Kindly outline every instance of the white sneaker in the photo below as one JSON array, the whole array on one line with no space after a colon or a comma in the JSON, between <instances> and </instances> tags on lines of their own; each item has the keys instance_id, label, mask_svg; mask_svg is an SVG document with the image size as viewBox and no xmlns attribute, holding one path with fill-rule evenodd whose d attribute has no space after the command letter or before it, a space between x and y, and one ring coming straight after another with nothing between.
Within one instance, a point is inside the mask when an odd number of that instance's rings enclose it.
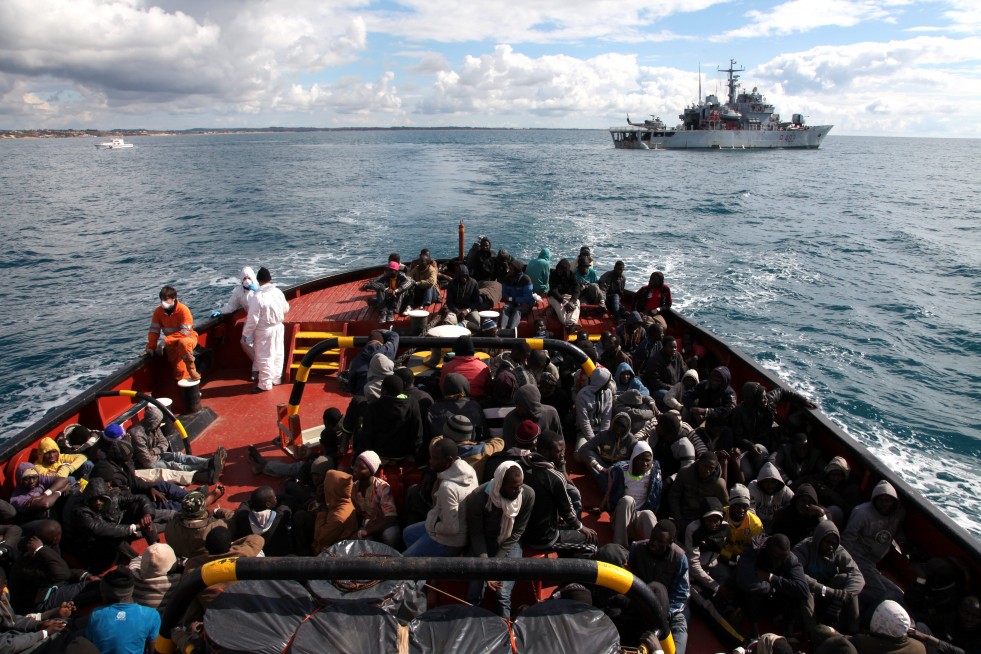
<instances>
[{"instance_id":1,"label":"white sneaker","mask_svg":"<svg viewBox=\"0 0 981 654\"><path fill-rule=\"evenodd\" d=\"M406 306L401 313L402 316L406 316L410 313L409 312L413 310L413 306Z\"/></svg>"}]
</instances>

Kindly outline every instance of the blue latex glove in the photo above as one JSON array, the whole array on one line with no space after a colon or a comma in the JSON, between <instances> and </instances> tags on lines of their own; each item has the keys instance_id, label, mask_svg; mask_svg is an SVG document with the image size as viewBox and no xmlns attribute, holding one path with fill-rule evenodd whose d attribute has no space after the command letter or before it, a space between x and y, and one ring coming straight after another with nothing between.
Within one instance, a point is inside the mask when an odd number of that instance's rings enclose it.
<instances>
[{"instance_id":1,"label":"blue latex glove","mask_svg":"<svg viewBox=\"0 0 981 654\"><path fill-rule=\"evenodd\" d=\"M217 311L213 311L210 315L211 318L219 317L223 314L221 313L223 312L215 310Z\"/></svg>"}]
</instances>

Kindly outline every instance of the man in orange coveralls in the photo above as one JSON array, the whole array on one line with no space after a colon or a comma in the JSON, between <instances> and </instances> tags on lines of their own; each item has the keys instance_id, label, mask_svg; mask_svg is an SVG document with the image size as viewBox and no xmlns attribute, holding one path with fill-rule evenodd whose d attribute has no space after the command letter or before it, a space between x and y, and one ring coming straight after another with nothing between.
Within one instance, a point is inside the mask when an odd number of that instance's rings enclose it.
<instances>
[{"instance_id":1,"label":"man in orange coveralls","mask_svg":"<svg viewBox=\"0 0 981 654\"><path fill-rule=\"evenodd\" d=\"M200 376L195 367L193 352L198 340L198 335L193 329L193 320L189 307L177 301L177 292L174 287L167 285L159 291L160 303L153 314L146 347L146 353L151 356L156 353L159 337L162 331L164 338L164 349L170 362L174 366L175 377L178 381L184 379L199 380Z\"/></svg>"}]
</instances>

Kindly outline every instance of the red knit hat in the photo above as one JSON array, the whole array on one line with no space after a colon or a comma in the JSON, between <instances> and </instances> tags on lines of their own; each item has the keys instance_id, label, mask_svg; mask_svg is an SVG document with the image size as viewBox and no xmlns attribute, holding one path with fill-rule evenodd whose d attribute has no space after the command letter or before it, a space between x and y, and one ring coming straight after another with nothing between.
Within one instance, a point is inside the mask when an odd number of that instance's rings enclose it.
<instances>
[{"instance_id":1,"label":"red knit hat","mask_svg":"<svg viewBox=\"0 0 981 654\"><path fill-rule=\"evenodd\" d=\"M539 427L534 421L526 419L519 423L515 430L515 442L520 445L530 445L535 443L541 431Z\"/></svg>"}]
</instances>

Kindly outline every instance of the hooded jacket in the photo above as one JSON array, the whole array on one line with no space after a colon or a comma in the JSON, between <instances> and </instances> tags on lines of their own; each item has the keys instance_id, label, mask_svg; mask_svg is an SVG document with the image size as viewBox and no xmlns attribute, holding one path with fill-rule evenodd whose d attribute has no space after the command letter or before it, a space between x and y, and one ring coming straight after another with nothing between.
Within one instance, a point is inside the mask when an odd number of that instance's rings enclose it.
<instances>
[{"instance_id":1,"label":"hooded jacket","mask_svg":"<svg viewBox=\"0 0 981 654\"><path fill-rule=\"evenodd\" d=\"M823 586L828 586L839 575L844 576L844 586L837 582L834 587L843 589L850 595L857 596L865 586L865 579L848 550L841 546L839 532L833 521L822 521L814 530L814 534L795 545L792 551L801 563L811 594L820 594ZM826 537L834 535L837 544L831 559L825 559L820 552L820 544Z\"/></svg>"},{"instance_id":2,"label":"hooded jacket","mask_svg":"<svg viewBox=\"0 0 981 654\"><path fill-rule=\"evenodd\" d=\"M172 572L177 561L177 557L170 545L163 543L156 543L148 547L142 555L132 560L129 566L130 572L134 575L135 584L133 596L135 602L157 609L162 612L166 609L165 597L170 588L179 583L182 575L180 571Z\"/></svg>"},{"instance_id":3,"label":"hooded jacket","mask_svg":"<svg viewBox=\"0 0 981 654\"><path fill-rule=\"evenodd\" d=\"M711 372L718 372L722 379L722 386L718 389L712 389L711 384L711 378L701 381L692 389L684 393L682 401L686 408L698 407L708 409L706 417L726 418L737 405L736 391L731 387L731 374L728 368L720 365Z\"/></svg>"},{"instance_id":4,"label":"hooded jacket","mask_svg":"<svg viewBox=\"0 0 981 654\"><path fill-rule=\"evenodd\" d=\"M381 388L383 380L394 373L394 361L388 357L385 353L377 353L370 359L364 391L364 395L367 401L374 401L381 397Z\"/></svg>"},{"instance_id":5,"label":"hooded jacket","mask_svg":"<svg viewBox=\"0 0 981 654\"><path fill-rule=\"evenodd\" d=\"M637 439L633 434L629 415L625 413L617 413L611 421L611 427L616 422L624 423L628 429L622 437L617 438L610 429L604 430L582 445L577 452L580 460L588 465L595 461L605 468L622 461L629 460Z\"/></svg>"},{"instance_id":6,"label":"hooded jacket","mask_svg":"<svg viewBox=\"0 0 981 654\"><path fill-rule=\"evenodd\" d=\"M553 431L561 435L563 432L560 418L555 408L542 403L540 389L535 385L530 384L520 387L516 392L514 398L515 406L523 409L530 414L530 418L538 425L540 432ZM519 415L517 411L512 411L504 418L503 433L506 448L514 447L515 443L514 437L517 426L525 418Z\"/></svg>"},{"instance_id":7,"label":"hooded jacket","mask_svg":"<svg viewBox=\"0 0 981 654\"><path fill-rule=\"evenodd\" d=\"M686 526L700 516L702 498L715 497L724 505L728 503L728 494L719 470L707 479L701 479L698 474L698 465L693 463L679 471L669 491L669 502L670 516L680 524Z\"/></svg>"},{"instance_id":8,"label":"hooded jacket","mask_svg":"<svg viewBox=\"0 0 981 654\"><path fill-rule=\"evenodd\" d=\"M611 382L612 377L610 371L604 368L595 368L589 378L588 384L581 389L576 397L576 424L579 438L590 440L598 433L608 429L612 415L613 402L615 397L614 386Z\"/></svg>"},{"instance_id":9,"label":"hooded jacket","mask_svg":"<svg viewBox=\"0 0 981 654\"><path fill-rule=\"evenodd\" d=\"M516 547L520 548L519 542L525 533L536 499L535 491L524 483L521 488L521 506L514 520L511 534L498 545L497 538L501 527L502 511L498 507L487 508L488 498L493 480L480 485L466 498L463 509L467 525L468 540L470 545L470 555L486 559L489 555L489 544L497 545L495 558L504 558Z\"/></svg>"},{"instance_id":10,"label":"hooded jacket","mask_svg":"<svg viewBox=\"0 0 981 654\"><path fill-rule=\"evenodd\" d=\"M375 341L367 343L355 357L351 364L349 371L349 382L352 395L364 395L364 387L367 382L368 370L372 357L379 352L383 353L394 362L399 344L399 334L393 330L382 331L383 343Z\"/></svg>"},{"instance_id":11,"label":"hooded jacket","mask_svg":"<svg viewBox=\"0 0 981 654\"><path fill-rule=\"evenodd\" d=\"M352 499L353 477L349 474L335 470L326 472L324 483L325 510L318 513L315 520L313 550L314 554L319 554L333 545L350 537L357 532L358 526L356 512Z\"/></svg>"},{"instance_id":12,"label":"hooded jacket","mask_svg":"<svg viewBox=\"0 0 981 654\"><path fill-rule=\"evenodd\" d=\"M525 269L525 274L530 278L533 288L534 293L543 296L547 295L550 289L549 282L551 253L549 248L543 247L536 258L529 261Z\"/></svg>"},{"instance_id":13,"label":"hooded jacket","mask_svg":"<svg viewBox=\"0 0 981 654\"><path fill-rule=\"evenodd\" d=\"M881 495L887 495L897 499L896 509L889 515L880 514L871 501L862 504L854 509L842 535L842 543L857 561L877 563L888 553L894 540L901 537L901 527L905 518L905 510L898 502L898 496L894 488L889 482L882 480L875 487L871 495L872 500Z\"/></svg>"},{"instance_id":14,"label":"hooded jacket","mask_svg":"<svg viewBox=\"0 0 981 654\"><path fill-rule=\"evenodd\" d=\"M422 419L417 401L403 393L396 396L384 395L372 403L364 415L358 451L373 450L383 459L401 459L414 453L417 446L422 442L423 434Z\"/></svg>"},{"instance_id":15,"label":"hooded jacket","mask_svg":"<svg viewBox=\"0 0 981 654\"><path fill-rule=\"evenodd\" d=\"M899 604L891 600L886 600L877 607L872 616L869 627L870 633L857 635L853 640L856 650L862 654L925 654L927 650L922 642L911 639L906 635L909 628L913 625L909 615Z\"/></svg>"},{"instance_id":16,"label":"hooded jacket","mask_svg":"<svg viewBox=\"0 0 981 654\"><path fill-rule=\"evenodd\" d=\"M677 384L673 385L669 391L667 396L682 403L684 395L687 390L687 388L684 383L686 379L692 379L694 383L693 388L697 386L699 382L699 377L697 369L691 368L685 371L681 379Z\"/></svg>"},{"instance_id":17,"label":"hooded jacket","mask_svg":"<svg viewBox=\"0 0 981 654\"><path fill-rule=\"evenodd\" d=\"M56 476L66 478L79 469L87 460L86 456L79 454L62 454L59 447L55 441L49 437L43 437L39 443L37 449L37 454L34 465L42 475ZM58 459L51 465L44 464L44 455L51 451L58 452Z\"/></svg>"},{"instance_id":18,"label":"hooded jacket","mask_svg":"<svg viewBox=\"0 0 981 654\"><path fill-rule=\"evenodd\" d=\"M450 281L446 289L446 297L445 304L446 308L453 312L468 311L475 311L479 310L481 299L480 300L479 283L473 278L468 276L465 280L456 277Z\"/></svg>"},{"instance_id":19,"label":"hooded jacket","mask_svg":"<svg viewBox=\"0 0 981 654\"><path fill-rule=\"evenodd\" d=\"M487 428L486 419L481 405L475 400L470 398L470 384L463 375L450 373L445 379L443 385L443 399L434 402L428 410L428 420L431 437L443 435L443 428L447 420L454 415L466 416L474 427L474 435L472 440L479 442L487 436Z\"/></svg>"},{"instance_id":20,"label":"hooded jacket","mask_svg":"<svg viewBox=\"0 0 981 654\"><path fill-rule=\"evenodd\" d=\"M434 492L434 504L426 518L426 530L428 535L437 542L448 547L464 547L467 543L467 524L464 501L478 486L476 473L471 466L461 459L456 459L448 468L437 475L437 486Z\"/></svg>"},{"instance_id":21,"label":"hooded jacket","mask_svg":"<svg viewBox=\"0 0 981 654\"><path fill-rule=\"evenodd\" d=\"M808 402L807 398L791 390L785 390L777 386L768 393L763 386L755 382L747 382L743 387L742 402L735 407L729 416L733 437L737 445L745 451L751 450L756 443L763 444L772 452L777 449L774 445L773 433L776 426L777 405L782 399L801 404Z\"/></svg>"},{"instance_id":22,"label":"hooded jacket","mask_svg":"<svg viewBox=\"0 0 981 654\"><path fill-rule=\"evenodd\" d=\"M609 469L609 506L612 512L626 493L626 481L625 477L629 470L632 463L632 459L613 464ZM647 480L647 487L646 500L643 504L636 506L636 511L649 510L656 513L660 506L662 499L662 478L659 463L654 459Z\"/></svg>"},{"instance_id":23,"label":"hooded jacket","mask_svg":"<svg viewBox=\"0 0 981 654\"><path fill-rule=\"evenodd\" d=\"M620 413L625 413L631 418L631 432L636 433L652 423L656 428L655 416L651 398L644 396L639 390L631 389L623 392L615 399L612 411L614 416Z\"/></svg>"},{"instance_id":24,"label":"hooded jacket","mask_svg":"<svg viewBox=\"0 0 981 654\"><path fill-rule=\"evenodd\" d=\"M248 311L248 300L255 293L250 289L245 288L242 284L243 279L248 278L252 284L257 286L256 275L253 269L248 266L244 266L239 273L239 281L235 286L229 299L220 311L223 314L230 314L234 313L240 309Z\"/></svg>"},{"instance_id":25,"label":"hooded jacket","mask_svg":"<svg viewBox=\"0 0 981 654\"><path fill-rule=\"evenodd\" d=\"M152 405L148 405L144 417L139 424L134 426L128 431L133 448L133 457L137 466L141 469L152 468L162 454L170 450L170 443L160 428L163 416L159 409Z\"/></svg>"},{"instance_id":26,"label":"hooded jacket","mask_svg":"<svg viewBox=\"0 0 981 654\"><path fill-rule=\"evenodd\" d=\"M786 506L776 511L770 529L770 533L780 533L785 535L789 538L792 545L798 543L811 535L816 527L822 522L828 520L827 511L821 516L802 515L798 510L798 506L805 498L809 499L812 505L816 505L823 509L818 502L817 495L812 485L808 484L803 484L796 489L792 501Z\"/></svg>"},{"instance_id":27,"label":"hooded jacket","mask_svg":"<svg viewBox=\"0 0 981 654\"><path fill-rule=\"evenodd\" d=\"M629 362L625 361L619 364L616 368L614 379L616 386L616 393L619 395L629 390L634 390L638 392L643 396L650 396L650 392L647 387L637 376L633 368ZM624 373L630 373L631 377L629 381L625 384L622 383L621 378Z\"/></svg>"},{"instance_id":28,"label":"hooded jacket","mask_svg":"<svg viewBox=\"0 0 981 654\"><path fill-rule=\"evenodd\" d=\"M31 499L42 496L49 487L59 479L53 475L39 474L39 479L37 484L32 490L26 490L23 486L22 480L27 470L37 470L36 466L29 462L21 462L18 466L16 472L16 478L17 484L9 500L12 505L21 513L25 512Z\"/></svg>"},{"instance_id":29,"label":"hooded jacket","mask_svg":"<svg viewBox=\"0 0 981 654\"><path fill-rule=\"evenodd\" d=\"M765 463L756 479L748 484L751 500L751 508L761 520L768 533L770 525L777 510L791 504L794 494L786 485L779 471L773 463ZM759 482L767 479L774 479L780 483L779 489L771 495L765 494L759 484Z\"/></svg>"},{"instance_id":30,"label":"hooded jacket","mask_svg":"<svg viewBox=\"0 0 981 654\"><path fill-rule=\"evenodd\" d=\"M106 481L98 476L90 480L70 515L70 520L65 526L66 535L80 549L85 550L105 539L128 539L130 535L129 524L122 524L124 517L129 516L137 519L145 514L153 515L153 508L148 498L141 495L131 495L115 490L110 490ZM90 500L100 496L108 499L106 509L100 513L90 506Z\"/></svg>"}]
</instances>

